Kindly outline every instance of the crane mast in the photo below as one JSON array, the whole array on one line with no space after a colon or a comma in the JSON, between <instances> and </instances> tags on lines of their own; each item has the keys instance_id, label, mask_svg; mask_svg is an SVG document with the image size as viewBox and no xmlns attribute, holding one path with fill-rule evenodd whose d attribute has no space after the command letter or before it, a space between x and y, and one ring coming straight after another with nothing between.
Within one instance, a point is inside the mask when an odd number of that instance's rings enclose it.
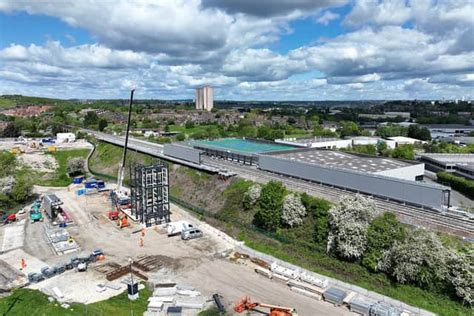
<instances>
[{"instance_id":1,"label":"crane mast","mask_svg":"<svg viewBox=\"0 0 474 316\"><path fill-rule=\"evenodd\" d=\"M117 182L117 194L121 195L125 170L125 166L127 150L128 146L129 134L131 118L133 99L135 89L132 89L131 91L129 107L126 131L124 148L123 153L122 161L120 166L119 166Z\"/></svg>"}]
</instances>

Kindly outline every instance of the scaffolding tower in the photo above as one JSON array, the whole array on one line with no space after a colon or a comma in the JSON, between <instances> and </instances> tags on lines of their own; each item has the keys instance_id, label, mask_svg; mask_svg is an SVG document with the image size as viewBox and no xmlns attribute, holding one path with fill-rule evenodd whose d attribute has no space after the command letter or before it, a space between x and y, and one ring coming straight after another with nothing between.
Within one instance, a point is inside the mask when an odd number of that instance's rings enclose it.
<instances>
[{"instance_id":1,"label":"scaffolding tower","mask_svg":"<svg viewBox=\"0 0 474 316\"><path fill-rule=\"evenodd\" d=\"M132 215L137 220L148 227L157 224L166 223L170 221L169 188L169 182L168 167L162 164L155 164L157 165L145 166L140 165L131 167L131 193Z\"/></svg>"}]
</instances>

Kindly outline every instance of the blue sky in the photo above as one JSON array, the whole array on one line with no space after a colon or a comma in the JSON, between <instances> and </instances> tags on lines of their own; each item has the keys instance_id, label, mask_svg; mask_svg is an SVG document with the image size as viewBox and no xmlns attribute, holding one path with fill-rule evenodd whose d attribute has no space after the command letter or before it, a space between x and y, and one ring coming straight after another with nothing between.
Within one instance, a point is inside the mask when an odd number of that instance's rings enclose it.
<instances>
[{"instance_id":1,"label":"blue sky","mask_svg":"<svg viewBox=\"0 0 474 316\"><path fill-rule=\"evenodd\" d=\"M179 99L193 97L193 88L207 84L215 86L216 99L254 100L350 100L373 99L431 99L473 97L474 71L474 4L468 1L458 1L332 0L264 0L257 2L250 0L170 0L130 2L126 0L90 2L67 0L31 1L0 0L0 94L17 94L72 98L109 98L122 96L127 89L135 87L139 96L145 98Z\"/></svg>"}]
</instances>

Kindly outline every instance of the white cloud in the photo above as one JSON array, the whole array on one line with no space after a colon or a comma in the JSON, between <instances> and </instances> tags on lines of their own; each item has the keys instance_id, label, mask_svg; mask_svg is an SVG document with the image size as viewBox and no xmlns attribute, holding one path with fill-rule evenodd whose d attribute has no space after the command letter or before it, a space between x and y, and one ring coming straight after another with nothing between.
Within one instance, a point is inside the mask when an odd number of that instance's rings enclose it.
<instances>
[{"instance_id":1,"label":"white cloud","mask_svg":"<svg viewBox=\"0 0 474 316\"><path fill-rule=\"evenodd\" d=\"M287 55L270 50L282 35L292 32L292 21L306 18L325 25L340 17L330 9L348 1L271 0L253 1L172 0L154 1L150 0L84 1L66 0L59 2L0 0L0 11L9 12L20 11L57 17L72 26L87 30L98 43L65 47L56 41L51 40L42 45L23 45L13 44L0 50L0 93L15 93L79 97L115 97L118 90L136 86L139 94L151 97L192 97L194 86L209 84L218 87L218 97L260 99L290 99L399 98L415 96L472 95L474 66L473 25L474 5L468 1L381 1L357 1L348 16L341 17L351 29L345 34L314 42L292 50Z\"/></svg>"},{"instance_id":2,"label":"white cloud","mask_svg":"<svg viewBox=\"0 0 474 316\"><path fill-rule=\"evenodd\" d=\"M329 11L325 11L321 16L319 16L316 20L319 24L328 25L331 21L339 19L340 15L336 13L334 13L328 10Z\"/></svg>"},{"instance_id":3,"label":"white cloud","mask_svg":"<svg viewBox=\"0 0 474 316\"><path fill-rule=\"evenodd\" d=\"M204 7L210 7L219 8L231 13L243 13L263 17L285 15L296 11L303 12L310 12L329 7L341 6L346 4L349 0L268 0L203 0L202 2Z\"/></svg>"}]
</instances>

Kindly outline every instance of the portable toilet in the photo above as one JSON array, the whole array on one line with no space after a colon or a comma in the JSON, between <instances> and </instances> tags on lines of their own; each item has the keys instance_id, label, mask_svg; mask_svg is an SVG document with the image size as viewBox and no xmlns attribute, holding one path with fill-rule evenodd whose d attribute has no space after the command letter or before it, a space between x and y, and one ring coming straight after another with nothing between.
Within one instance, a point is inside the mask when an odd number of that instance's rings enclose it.
<instances>
[{"instance_id":1,"label":"portable toilet","mask_svg":"<svg viewBox=\"0 0 474 316\"><path fill-rule=\"evenodd\" d=\"M84 176L78 176L73 178L73 183L76 184L81 184L84 179Z\"/></svg>"},{"instance_id":2,"label":"portable toilet","mask_svg":"<svg viewBox=\"0 0 474 316\"><path fill-rule=\"evenodd\" d=\"M97 180L93 178L86 180L85 184L85 188L88 189L96 188L97 186Z\"/></svg>"},{"instance_id":3,"label":"portable toilet","mask_svg":"<svg viewBox=\"0 0 474 316\"><path fill-rule=\"evenodd\" d=\"M100 189L104 189L105 187L105 182L102 180L97 180L96 185L97 188Z\"/></svg>"}]
</instances>

